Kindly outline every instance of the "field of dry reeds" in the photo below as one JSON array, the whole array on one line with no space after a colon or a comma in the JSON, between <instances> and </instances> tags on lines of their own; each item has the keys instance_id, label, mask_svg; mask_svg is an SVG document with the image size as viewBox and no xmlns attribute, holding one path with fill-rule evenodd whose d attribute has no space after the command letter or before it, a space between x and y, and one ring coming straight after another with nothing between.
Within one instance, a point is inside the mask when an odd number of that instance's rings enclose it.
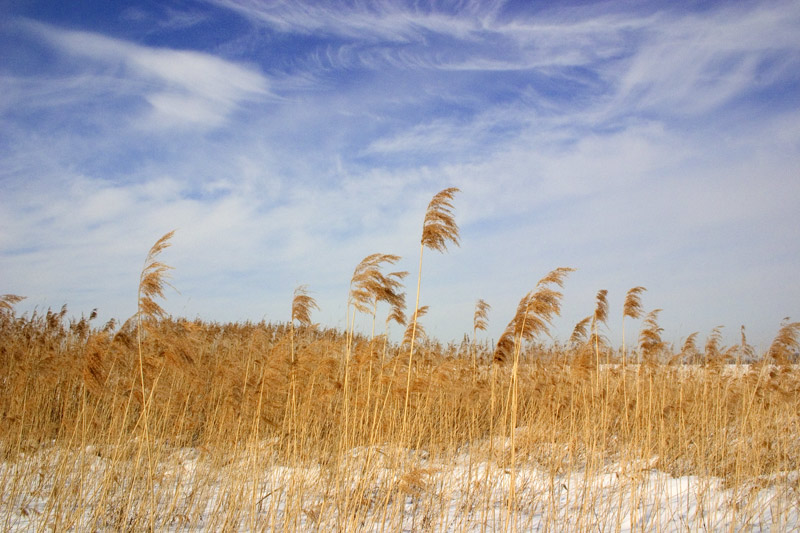
<instances>
[{"instance_id":1,"label":"field of dry reeds","mask_svg":"<svg viewBox=\"0 0 800 533\"><path fill-rule=\"evenodd\" d=\"M434 195L424 220L414 310L406 311L405 272L386 272L400 258L387 254L371 254L356 266L350 285L347 327L342 332L311 324L316 303L303 286L287 304L286 323L216 323L167 317L160 305L170 268L159 259L173 234L164 235L149 251L140 277L138 314L123 323L94 324L94 317L68 319L66 310L17 315L13 308L20 298L6 294L0 302L0 531L607 531L790 530L800 528L800 371L796 360L800 323L784 322L767 352L758 354L745 342L726 348L715 331L701 348L692 335L677 354L661 338L657 310L644 313L641 286L629 290L622 317L641 320L641 330L615 350L598 331L610 314L605 291L598 291L595 311L578 324L567 345L541 343L552 319L560 313L561 289L572 269L558 268L546 274L522 299L496 345L475 340L487 326L489 304L477 301L470 341L444 345L425 336L419 298L424 250L441 251L460 242L452 204L457 188ZM382 331L392 321L406 329L402 342L391 342ZM355 330L356 313L369 315L375 324L369 335Z\"/></svg>"}]
</instances>

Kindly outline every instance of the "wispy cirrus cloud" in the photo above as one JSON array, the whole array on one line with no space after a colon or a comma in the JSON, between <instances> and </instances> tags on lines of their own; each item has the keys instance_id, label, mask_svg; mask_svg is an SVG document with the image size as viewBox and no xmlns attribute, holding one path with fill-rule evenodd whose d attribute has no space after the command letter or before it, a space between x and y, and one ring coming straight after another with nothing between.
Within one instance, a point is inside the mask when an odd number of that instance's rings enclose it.
<instances>
[{"instance_id":1,"label":"wispy cirrus cloud","mask_svg":"<svg viewBox=\"0 0 800 533\"><path fill-rule=\"evenodd\" d=\"M216 5L239 12L243 15L286 33L318 34L362 40L398 42L413 40L435 35L463 36L480 29L492 19L502 6L504 2L492 1L469 1L439 8L435 6L419 4L412 6L404 3L383 0L364 4L341 1L317 3L282 1L266 3L255 0L208 0Z\"/></svg>"},{"instance_id":2,"label":"wispy cirrus cloud","mask_svg":"<svg viewBox=\"0 0 800 533\"><path fill-rule=\"evenodd\" d=\"M66 30L31 21L22 21L22 26L53 47L53 52L70 59L69 74L50 81L57 86L52 92L63 92L65 88L73 98L83 93L88 100L92 94L102 93L105 97L140 98L147 102L146 110L137 117L137 124L144 127L157 128L176 126L211 128L221 125L244 103L269 97L269 81L263 74L252 68L233 63L209 54L188 50L148 47L94 33ZM39 79L35 83L47 87L47 80Z\"/></svg>"},{"instance_id":3,"label":"wispy cirrus cloud","mask_svg":"<svg viewBox=\"0 0 800 533\"><path fill-rule=\"evenodd\" d=\"M798 71L800 42L792 28L800 24L800 15L797 10L785 9L786 4L777 4L754 10L733 5L714 13L713 24L709 24L708 15L690 14L679 16L658 16L647 26L638 29L647 31L635 52L618 75L615 103L629 112L654 110L688 116L708 111L738 97L751 96L756 92L788 77L800 82L800 76L790 73Z\"/></svg>"}]
</instances>

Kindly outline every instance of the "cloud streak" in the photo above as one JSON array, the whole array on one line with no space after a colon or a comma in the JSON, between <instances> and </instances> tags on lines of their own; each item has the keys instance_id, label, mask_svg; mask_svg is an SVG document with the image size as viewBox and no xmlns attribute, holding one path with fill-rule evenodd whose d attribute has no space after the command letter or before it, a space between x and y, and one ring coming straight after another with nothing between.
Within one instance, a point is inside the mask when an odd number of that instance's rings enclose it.
<instances>
[{"instance_id":1,"label":"cloud streak","mask_svg":"<svg viewBox=\"0 0 800 533\"><path fill-rule=\"evenodd\" d=\"M149 127L180 126L211 128L221 125L247 100L262 99L269 95L269 82L264 75L253 69L201 52L147 47L93 33L64 30L30 21L24 21L22 25L67 58L86 60L93 66L92 72L88 67L81 73L71 79L80 93L99 80L107 92L141 96L149 105L148 111L140 119L140 124Z\"/></svg>"}]
</instances>

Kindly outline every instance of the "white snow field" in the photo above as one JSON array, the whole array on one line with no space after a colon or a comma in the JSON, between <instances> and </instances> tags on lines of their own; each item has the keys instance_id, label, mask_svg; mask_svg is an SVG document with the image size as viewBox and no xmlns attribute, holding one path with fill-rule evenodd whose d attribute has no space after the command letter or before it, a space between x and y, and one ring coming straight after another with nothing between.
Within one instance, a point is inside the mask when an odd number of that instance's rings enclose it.
<instances>
[{"instance_id":1,"label":"white snow field","mask_svg":"<svg viewBox=\"0 0 800 533\"><path fill-rule=\"evenodd\" d=\"M553 450L565 464L564 472L539 468L520 456L514 469L508 462L508 448L498 441L486 442L451 457L435 458L424 454L383 447L358 448L344 453L339 465L288 466L279 464L271 442L241 450L222 461L201 448L175 449L158 457L153 476L153 504L148 482L125 475L132 459L114 458L114 451L89 447L68 453L58 449L43 449L0 467L0 530L5 531L312 531L429 532L540 531L575 532L800 531L800 471L785 472L766 479L750 480L728 489L720 479L694 476L673 477L657 469L658 457L649 462L604 461L603 465L584 464L581 468L569 467L569 450Z\"/></svg>"}]
</instances>

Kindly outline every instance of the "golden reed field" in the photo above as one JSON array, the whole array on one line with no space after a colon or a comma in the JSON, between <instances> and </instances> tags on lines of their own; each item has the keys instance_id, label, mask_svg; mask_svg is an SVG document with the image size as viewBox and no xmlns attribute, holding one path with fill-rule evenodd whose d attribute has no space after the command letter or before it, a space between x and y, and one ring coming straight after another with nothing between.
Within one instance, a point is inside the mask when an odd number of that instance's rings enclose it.
<instances>
[{"instance_id":1,"label":"golden reed field","mask_svg":"<svg viewBox=\"0 0 800 533\"><path fill-rule=\"evenodd\" d=\"M433 197L423 220L419 276L407 302L404 272L390 272L399 256L374 253L357 265L350 283L346 330L321 329L311 321L317 305L304 286L298 287L284 323L217 323L168 317L160 305L171 268L160 259L173 233L160 238L147 255L138 286L138 313L123 323L94 324L93 318L67 319L67 309L17 316L13 307L21 298L6 294L0 301L0 531L800 531L800 323L784 321L766 353L755 353L743 336L740 344L722 347L719 329L700 347L692 334L678 352L662 340L657 310L644 313L641 286L629 290L623 310L608 309L605 290L597 293L595 311L578 324L567 344L543 344L551 320L559 314L563 287L572 269L560 267L545 275L523 298L496 345L476 340L487 326L489 304L477 301L470 340L447 346L425 336L419 298L424 251L441 251L460 242L452 204L458 189L447 188ZM611 347L599 330L613 312L642 325L621 347ZM355 332L355 314L372 317L372 334ZM406 331L400 344L388 340L389 327Z\"/></svg>"}]
</instances>

